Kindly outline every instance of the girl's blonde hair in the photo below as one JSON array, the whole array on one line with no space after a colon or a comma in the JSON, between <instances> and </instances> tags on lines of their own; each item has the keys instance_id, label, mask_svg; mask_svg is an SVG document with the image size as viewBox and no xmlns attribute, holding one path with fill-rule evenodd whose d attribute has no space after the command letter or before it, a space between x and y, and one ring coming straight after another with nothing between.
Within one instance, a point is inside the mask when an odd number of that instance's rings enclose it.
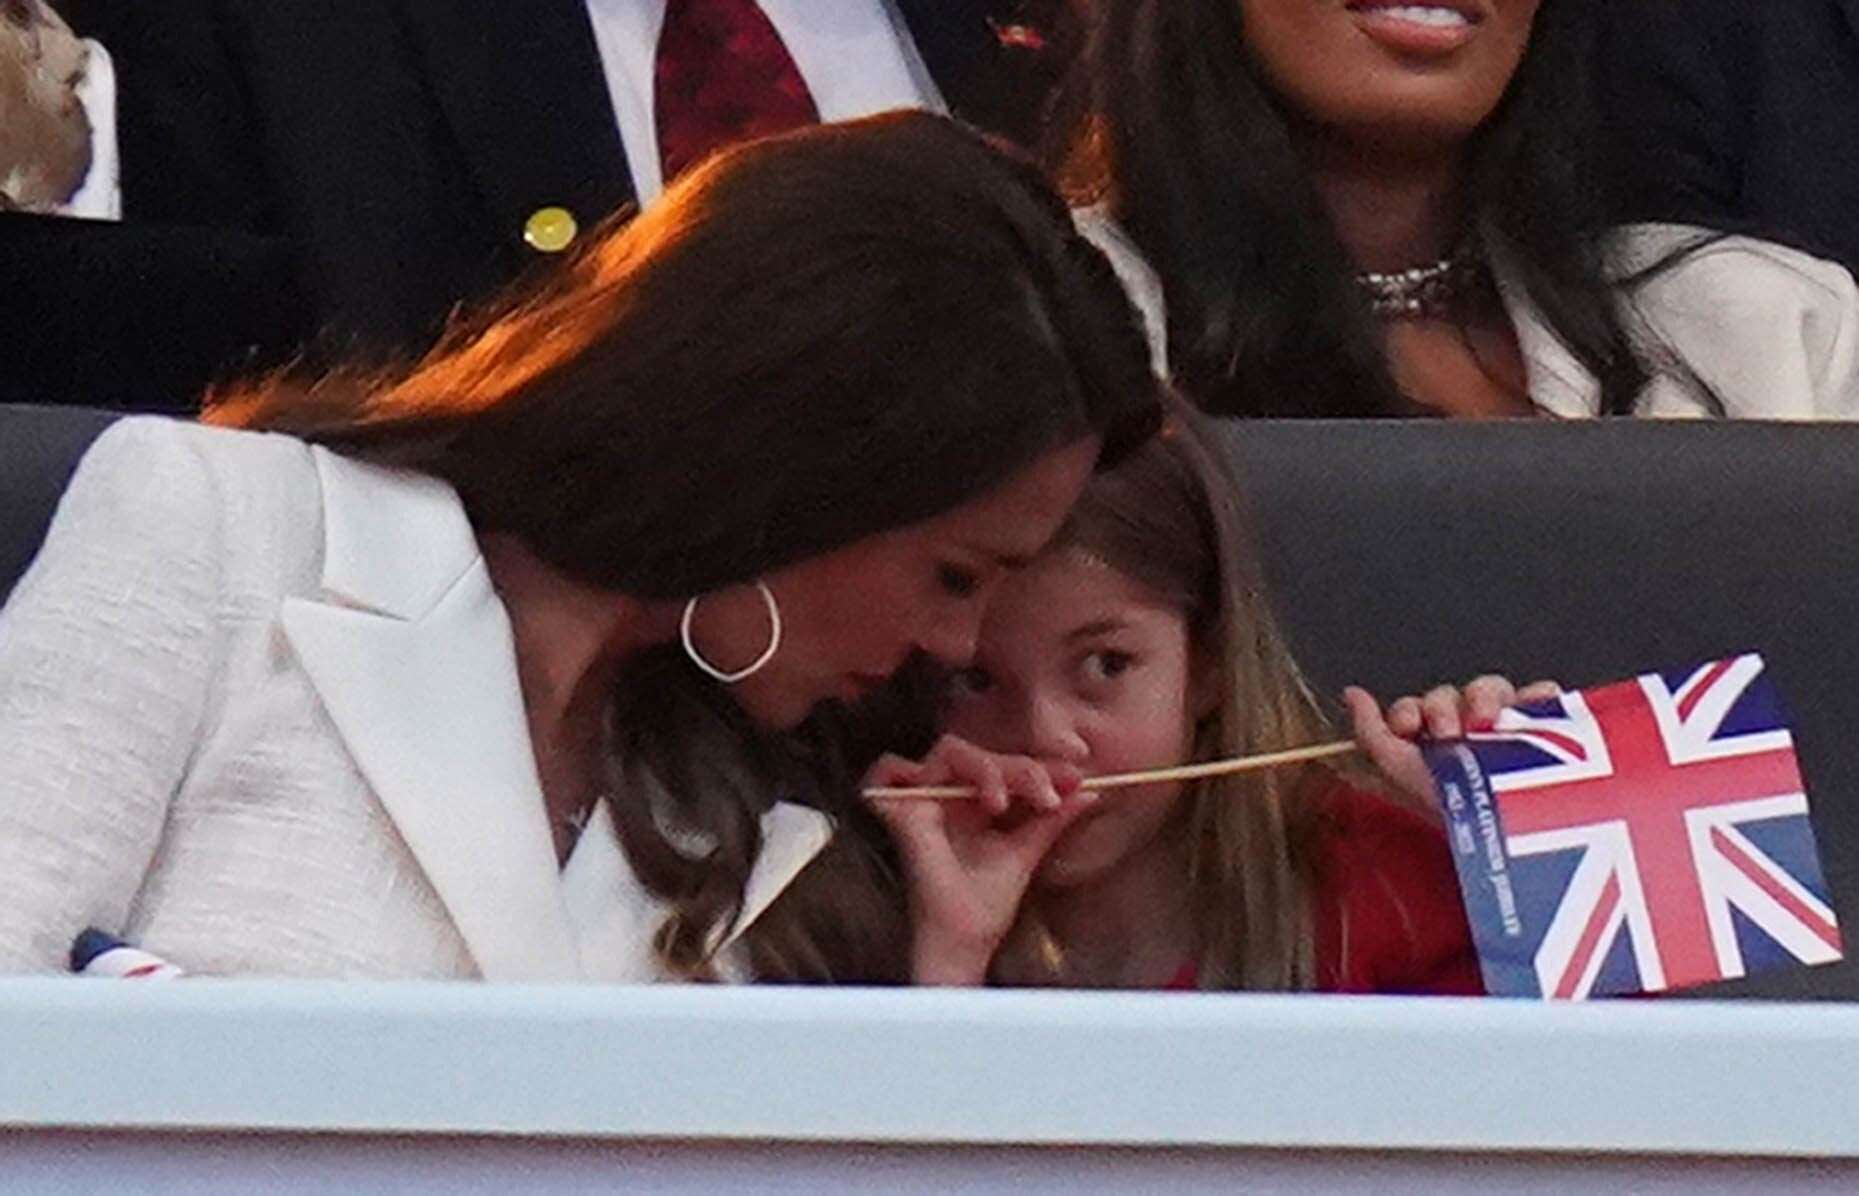
<instances>
[{"instance_id":1,"label":"girl's blonde hair","mask_svg":"<svg viewBox=\"0 0 1859 1196\"><path fill-rule=\"evenodd\" d=\"M1049 551L1081 553L1135 580L1178 609L1188 623L1197 669L1213 669L1216 699L1194 728L1194 759L1207 760L1310 744L1327 737L1327 720L1287 649L1265 594L1257 552L1247 529L1240 489L1202 422L1184 410L1174 412L1162 434L1120 466L1094 478ZM1197 945L1199 987L1213 989L1304 990L1315 986L1309 880L1301 845L1310 832L1311 811L1298 792L1319 779L1307 766L1191 782L1182 795L1191 851L1188 877Z\"/></svg>"}]
</instances>

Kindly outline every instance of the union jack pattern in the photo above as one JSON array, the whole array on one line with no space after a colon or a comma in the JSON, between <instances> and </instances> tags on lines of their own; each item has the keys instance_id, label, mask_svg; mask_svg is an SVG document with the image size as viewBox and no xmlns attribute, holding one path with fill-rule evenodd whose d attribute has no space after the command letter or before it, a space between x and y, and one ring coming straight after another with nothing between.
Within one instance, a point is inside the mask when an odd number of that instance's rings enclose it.
<instances>
[{"instance_id":1,"label":"union jack pattern","mask_svg":"<svg viewBox=\"0 0 1859 1196\"><path fill-rule=\"evenodd\" d=\"M1565 999L1691 986L1791 963L1820 964L1841 958L1841 935L1818 861L1793 743L1760 656L1749 654L1674 673L1656 674L1505 711L1491 730L1426 748L1446 813L1489 992Z\"/></svg>"}]
</instances>

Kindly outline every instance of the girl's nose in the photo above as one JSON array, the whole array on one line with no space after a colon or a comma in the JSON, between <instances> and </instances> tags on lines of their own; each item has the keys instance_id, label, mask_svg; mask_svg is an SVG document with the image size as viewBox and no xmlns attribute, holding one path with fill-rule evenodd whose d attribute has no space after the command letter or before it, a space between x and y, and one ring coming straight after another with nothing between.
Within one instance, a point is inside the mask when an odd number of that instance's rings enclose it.
<instances>
[{"instance_id":1,"label":"girl's nose","mask_svg":"<svg viewBox=\"0 0 1859 1196\"><path fill-rule=\"evenodd\" d=\"M1027 696L1024 719L1027 744L1026 754L1041 758L1082 765L1089 756L1088 746L1066 704L1051 696L1035 693Z\"/></svg>"}]
</instances>

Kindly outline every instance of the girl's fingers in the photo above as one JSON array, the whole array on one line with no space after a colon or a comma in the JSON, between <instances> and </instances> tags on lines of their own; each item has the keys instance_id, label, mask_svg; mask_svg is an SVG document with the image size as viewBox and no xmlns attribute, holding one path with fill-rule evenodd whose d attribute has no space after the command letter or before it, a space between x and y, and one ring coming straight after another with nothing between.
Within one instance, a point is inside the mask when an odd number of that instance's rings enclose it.
<instances>
[{"instance_id":1,"label":"girl's fingers","mask_svg":"<svg viewBox=\"0 0 1859 1196\"><path fill-rule=\"evenodd\" d=\"M954 783L970 785L976 789L980 803L990 814L998 816L1006 812L1010 803L1007 781L999 758L955 736L945 736L932 751L931 759L940 760L947 768Z\"/></svg>"},{"instance_id":2,"label":"girl's fingers","mask_svg":"<svg viewBox=\"0 0 1859 1196\"><path fill-rule=\"evenodd\" d=\"M1390 705L1386 715L1385 726L1392 734L1405 738L1413 738L1418 736L1424 728L1424 715L1420 699L1412 696L1404 696ZM1382 718L1377 708L1377 722Z\"/></svg>"},{"instance_id":3,"label":"girl's fingers","mask_svg":"<svg viewBox=\"0 0 1859 1196\"><path fill-rule=\"evenodd\" d=\"M1519 689L1516 696L1518 704L1545 700L1559 696L1563 691L1559 683L1553 680L1538 680Z\"/></svg>"},{"instance_id":4,"label":"girl's fingers","mask_svg":"<svg viewBox=\"0 0 1859 1196\"><path fill-rule=\"evenodd\" d=\"M920 784L923 765L894 754L887 753L874 762L866 772L862 784L863 789L880 788L907 787Z\"/></svg>"},{"instance_id":5,"label":"girl's fingers","mask_svg":"<svg viewBox=\"0 0 1859 1196\"><path fill-rule=\"evenodd\" d=\"M1504 677L1493 675L1477 678L1465 687L1466 707L1465 725L1467 730L1485 730L1492 726L1503 709L1540 701L1558 696L1562 691L1561 686L1553 680L1535 681L1518 689Z\"/></svg>"},{"instance_id":6,"label":"girl's fingers","mask_svg":"<svg viewBox=\"0 0 1859 1196\"><path fill-rule=\"evenodd\" d=\"M1007 814L1017 801L1037 812L1057 811L1067 797L1080 791L1085 776L1074 766L1025 757L995 754L954 736L945 736L920 763L889 753L868 768L863 784L865 788L904 788L950 784L972 788L977 793L976 805L992 819ZM912 805L926 804L908 799L898 799Z\"/></svg>"},{"instance_id":7,"label":"girl's fingers","mask_svg":"<svg viewBox=\"0 0 1859 1196\"><path fill-rule=\"evenodd\" d=\"M1036 811L1056 810L1066 795L1076 791L1082 783L1084 774L1071 766L1055 762L1050 763L1029 757L992 753L954 736L946 736L932 753L932 757L944 761L955 781L975 786L985 809L996 816L1006 813L1017 799Z\"/></svg>"},{"instance_id":8,"label":"girl's fingers","mask_svg":"<svg viewBox=\"0 0 1859 1196\"><path fill-rule=\"evenodd\" d=\"M938 802L901 798L870 798L866 803L890 831L906 846L921 849L946 841L945 811ZM863 788L903 788L950 783L952 778L944 763L933 756L919 762L888 753L869 767L862 783Z\"/></svg>"},{"instance_id":9,"label":"girl's fingers","mask_svg":"<svg viewBox=\"0 0 1859 1196\"><path fill-rule=\"evenodd\" d=\"M1463 733L1460 692L1455 686L1443 685L1428 691L1421 699L1426 734L1435 739L1452 739L1461 737Z\"/></svg>"},{"instance_id":10,"label":"girl's fingers","mask_svg":"<svg viewBox=\"0 0 1859 1196\"><path fill-rule=\"evenodd\" d=\"M1402 736L1393 725L1393 714L1384 719L1379 704L1372 695L1357 687L1352 687L1344 693L1345 703L1350 713L1357 743L1372 764L1401 789L1424 798L1430 791L1430 774L1419 749L1410 736ZM1413 703L1417 713L1418 699L1403 699Z\"/></svg>"},{"instance_id":11,"label":"girl's fingers","mask_svg":"<svg viewBox=\"0 0 1859 1196\"><path fill-rule=\"evenodd\" d=\"M883 755L868 769L862 782L862 788L906 788L936 786L967 782L952 765L947 754L939 745L920 761L913 760L890 753Z\"/></svg>"},{"instance_id":12,"label":"girl's fingers","mask_svg":"<svg viewBox=\"0 0 1859 1196\"><path fill-rule=\"evenodd\" d=\"M939 803L898 798L869 799L868 804L909 863L913 873L920 870L937 873L951 870L954 858L949 829Z\"/></svg>"},{"instance_id":13,"label":"girl's fingers","mask_svg":"<svg viewBox=\"0 0 1859 1196\"><path fill-rule=\"evenodd\" d=\"M939 803L892 797L865 798L866 804L885 825L894 832L902 834L933 827L941 821L941 812L937 807ZM868 787L892 787L892 782L869 783Z\"/></svg>"},{"instance_id":14,"label":"girl's fingers","mask_svg":"<svg viewBox=\"0 0 1859 1196\"><path fill-rule=\"evenodd\" d=\"M1489 728L1503 708L1515 704L1518 697L1516 689L1506 677L1495 675L1483 675L1469 682L1464 688L1463 719L1465 729L1476 730Z\"/></svg>"},{"instance_id":15,"label":"girl's fingers","mask_svg":"<svg viewBox=\"0 0 1859 1196\"><path fill-rule=\"evenodd\" d=\"M1023 757L1002 758L1000 763L1009 788L1012 792L1037 810L1052 811L1059 808L1063 800L1046 768L1034 760Z\"/></svg>"},{"instance_id":16,"label":"girl's fingers","mask_svg":"<svg viewBox=\"0 0 1859 1196\"><path fill-rule=\"evenodd\" d=\"M1046 762L1042 764L1046 771L1054 788L1061 797L1069 797L1079 792L1085 779L1085 773L1075 766L1061 762Z\"/></svg>"},{"instance_id":17,"label":"girl's fingers","mask_svg":"<svg viewBox=\"0 0 1859 1196\"><path fill-rule=\"evenodd\" d=\"M1380 755L1390 748L1405 743L1394 724L1401 703L1396 703L1384 719L1380 705L1373 695L1358 687L1347 687L1344 692L1344 701L1351 718L1353 731L1357 742L1372 759L1379 763ZM1418 715L1417 704L1413 698L1403 700L1414 704L1414 715Z\"/></svg>"}]
</instances>

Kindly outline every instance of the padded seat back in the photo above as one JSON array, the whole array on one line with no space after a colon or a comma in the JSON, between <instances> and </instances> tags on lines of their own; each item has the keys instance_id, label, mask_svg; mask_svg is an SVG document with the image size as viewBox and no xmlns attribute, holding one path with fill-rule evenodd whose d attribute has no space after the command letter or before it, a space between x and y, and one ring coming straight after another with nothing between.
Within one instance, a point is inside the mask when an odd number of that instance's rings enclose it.
<instances>
[{"instance_id":1,"label":"padded seat back","mask_svg":"<svg viewBox=\"0 0 1859 1196\"><path fill-rule=\"evenodd\" d=\"M1859 480L1859 425L1676 422L1489 423L1415 421L1389 424L1302 422L1226 423L1220 430L1255 505L1268 578L1296 654L1326 697L1353 681L1384 697L1493 671L1580 687L1753 650L1765 655L1793 725L1824 866L1838 912L1859 955ZM1859 964L1846 963L1737 981L1716 993L1859 998Z\"/></svg>"},{"instance_id":2,"label":"padded seat back","mask_svg":"<svg viewBox=\"0 0 1859 1196\"><path fill-rule=\"evenodd\" d=\"M7 596L35 554L65 486L86 448L117 416L111 412L65 407L42 407L0 404L0 602Z\"/></svg>"}]
</instances>

